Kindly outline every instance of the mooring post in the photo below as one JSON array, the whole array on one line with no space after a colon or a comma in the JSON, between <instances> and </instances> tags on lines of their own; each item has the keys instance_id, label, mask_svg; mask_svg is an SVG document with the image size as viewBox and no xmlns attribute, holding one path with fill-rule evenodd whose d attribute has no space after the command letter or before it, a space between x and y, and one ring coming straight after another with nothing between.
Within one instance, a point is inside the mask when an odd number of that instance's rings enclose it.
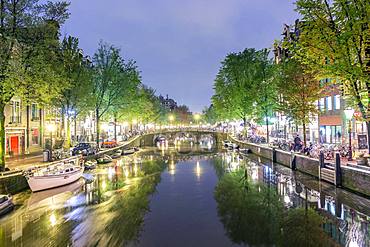
<instances>
[{"instance_id":1,"label":"mooring post","mask_svg":"<svg viewBox=\"0 0 370 247\"><path fill-rule=\"evenodd\" d=\"M321 180L321 169L325 167L324 153L321 151L320 150L319 159L319 180Z\"/></svg>"},{"instance_id":2,"label":"mooring post","mask_svg":"<svg viewBox=\"0 0 370 247\"><path fill-rule=\"evenodd\" d=\"M272 162L275 163L277 162L276 155L276 149L274 146L272 149Z\"/></svg>"},{"instance_id":3,"label":"mooring post","mask_svg":"<svg viewBox=\"0 0 370 247\"><path fill-rule=\"evenodd\" d=\"M342 184L342 179L341 164L340 155L338 151L335 155L335 182L334 180L336 187L340 187Z\"/></svg>"},{"instance_id":4,"label":"mooring post","mask_svg":"<svg viewBox=\"0 0 370 247\"><path fill-rule=\"evenodd\" d=\"M292 150L291 152L290 165L291 169L295 171L296 169L296 156L294 152Z\"/></svg>"}]
</instances>

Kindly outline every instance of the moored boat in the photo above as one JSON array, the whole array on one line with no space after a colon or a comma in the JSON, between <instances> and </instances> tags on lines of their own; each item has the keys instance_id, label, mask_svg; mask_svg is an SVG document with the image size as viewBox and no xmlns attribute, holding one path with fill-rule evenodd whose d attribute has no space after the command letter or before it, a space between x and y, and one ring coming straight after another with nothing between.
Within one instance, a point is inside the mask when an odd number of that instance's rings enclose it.
<instances>
[{"instance_id":1,"label":"moored boat","mask_svg":"<svg viewBox=\"0 0 370 247\"><path fill-rule=\"evenodd\" d=\"M122 155L127 155L132 154L136 152L136 149L134 148L129 148L131 149L127 149L123 150Z\"/></svg>"},{"instance_id":2,"label":"moored boat","mask_svg":"<svg viewBox=\"0 0 370 247\"><path fill-rule=\"evenodd\" d=\"M3 215L13 210L14 206L14 205L12 201L12 197L9 195L0 195L0 215Z\"/></svg>"},{"instance_id":3,"label":"moored boat","mask_svg":"<svg viewBox=\"0 0 370 247\"><path fill-rule=\"evenodd\" d=\"M83 172L83 168L79 166L70 164L64 164L58 165L48 167L41 169L34 170L25 175L30 188L33 192L58 187L69 184L76 181L82 176Z\"/></svg>"},{"instance_id":4,"label":"moored boat","mask_svg":"<svg viewBox=\"0 0 370 247\"><path fill-rule=\"evenodd\" d=\"M110 155L112 159L117 159L121 157L122 153L122 151L121 150L118 150L114 151L115 152L111 155Z\"/></svg>"},{"instance_id":5,"label":"moored boat","mask_svg":"<svg viewBox=\"0 0 370 247\"><path fill-rule=\"evenodd\" d=\"M85 162L84 165L85 169L88 170L95 169L97 165L97 161L95 160L89 160Z\"/></svg>"},{"instance_id":6,"label":"moored boat","mask_svg":"<svg viewBox=\"0 0 370 247\"><path fill-rule=\"evenodd\" d=\"M97 163L100 164L104 164L112 162L112 157L109 156L109 155L105 155L97 159Z\"/></svg>"}]
</instances>

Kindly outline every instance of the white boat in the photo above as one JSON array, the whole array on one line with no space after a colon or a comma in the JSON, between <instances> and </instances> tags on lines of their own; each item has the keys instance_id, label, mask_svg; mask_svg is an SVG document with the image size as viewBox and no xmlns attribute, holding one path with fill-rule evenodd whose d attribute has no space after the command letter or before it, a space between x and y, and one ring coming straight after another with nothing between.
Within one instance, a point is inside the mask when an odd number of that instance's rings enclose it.
<instances>
[{"instance_id":1,"label":"white boat","mask_svg":"<svg viewBox=\"0 0 370 247\"><path fill-rule=\"evenodd\" d=\"M82 180L77 180L77 181L67 185L59 187L41 191L34 193L32 193L27 203L28 210L31 210L45 206L54 205L59 205L63 206L65 201L72 195L77 193L82 190L82 186L84 185L84 181Z\"/></svg>"},{"instance_id":2,"label":"white boat","mask_svg":"<svg viewBox=\"0 0 370 247\"><path fill-rule=\"evenodd\" d=\"M134 148L129 148L131 149L127 149L123 150L122 156L123 155L128 155L132 154L136 152L136 149Z\"/></svg>"},{"instance_id":3,"label":"white boat","mask_svg":"<svg viewBox=\"0 0 370 247\"><path fill-rule=\"evenodd\" d=\"M70 164L64 164L62 165L58 165L37 170L25 175L30 188L33 192L58 187L72 183L79 179L82 175L84 170L82 167Z\"/></svg>"},{"instance_id":4,"label":"white boat","mask_svg":"<svg viewBox=\"0 0 370 247\"><path fill-rule=\"evenodd\" d=\"M9 212L10 211L14 208L14 205L12 201L12 197L9 195L0 195L0 215L3 215Z\"/></svg>"}]
</instances>

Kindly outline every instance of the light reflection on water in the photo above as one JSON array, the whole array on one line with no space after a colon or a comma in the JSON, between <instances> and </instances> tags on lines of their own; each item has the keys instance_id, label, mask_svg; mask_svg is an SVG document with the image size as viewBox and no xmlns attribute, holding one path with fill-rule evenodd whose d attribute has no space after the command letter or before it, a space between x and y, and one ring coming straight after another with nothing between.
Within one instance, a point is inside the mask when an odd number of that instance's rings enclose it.
<instances>
[{"instance_id":1,"label":"light reflection on water","mask_svg":"<svg viewBox=\"0 0 370 247\"><path fill-rule=\"evenodd\" d=\"M86 182L82 179L70 185L36 193L23 192L15 196L16 210L10 214L0 219L0 246L84 246L88 245L105 246L164 246L195 246L264 245L287 246L285 241L292 243L297 239L282 240L282 235L279 229L292 229L297 232L305 224L293 225L283 219L294 219L297 223L302 217L301 212L313 225L320 221L320 214L325 220L323 226L316 229L315 235L322 241L329 241L333 247L335 243L345 246L370 246L369 213L370 204L367 200L340 190L335 191L331 186L319 184L310 177L294 174L288 169L274 165L265 165L253 157L247 158L232 152L209 153L209 144L205 143L204 148L176 143L176 147L163 145L156 149L102 166L92 172L93 182ZM294 208L308 209L305 211L294 211Z\"/></svg>"}]
</instances>

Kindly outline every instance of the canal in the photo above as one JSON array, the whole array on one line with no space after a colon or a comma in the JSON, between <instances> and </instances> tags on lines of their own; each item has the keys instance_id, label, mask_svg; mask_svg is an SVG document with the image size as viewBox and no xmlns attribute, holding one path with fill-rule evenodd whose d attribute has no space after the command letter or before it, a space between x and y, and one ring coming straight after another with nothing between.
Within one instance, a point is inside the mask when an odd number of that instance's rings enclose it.
<instances>
[{"instance_id":1,"label":"canal","mask_svg":"<svg viewBox=\"0 0 370 247\"><path fill-rule=\"evenodd\" d=\"M370 246L370 200L319 182L313 178L299 173L294 173L288 169L253 156L240 154L225 150L217 150L209 146L202 147L198 146L182 145L174 147L149 148L138 153L99 167L91 172L84 173L84 178L75 183L59 188L33 193L28 190L15 195L14 200L16 207L14 211L0 219L0 246L195 246L356 246L363 247Z\"/></svg>"}]
</instances>

